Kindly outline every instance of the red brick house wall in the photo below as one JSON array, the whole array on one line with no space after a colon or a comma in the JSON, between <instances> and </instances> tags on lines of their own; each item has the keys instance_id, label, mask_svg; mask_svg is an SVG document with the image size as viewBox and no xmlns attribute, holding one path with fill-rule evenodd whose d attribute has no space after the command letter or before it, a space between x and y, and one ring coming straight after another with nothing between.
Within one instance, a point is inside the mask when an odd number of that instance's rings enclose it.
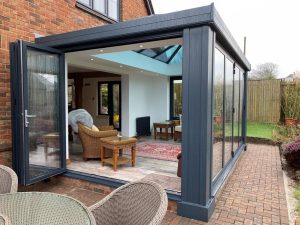
<instances>
[{"instance_id":1,"label":"red brick house wall","mask_svg":"<svg viewBox=\"0 0 300 225\"><path fill-rule=\"evenodd\" d=\"M30 41L34 41L36 34L48 36L48 35L66 32L108 24L108 22L81 9L75 6L77 0L14 0L12 1L0 0L0 150L11 148L11 136L10 79L9 50L9 43L19 39ZM121 20L127 20L147 16L148 14L147 6L144 0L121 0Z\"/></svg>"}]
</instances>

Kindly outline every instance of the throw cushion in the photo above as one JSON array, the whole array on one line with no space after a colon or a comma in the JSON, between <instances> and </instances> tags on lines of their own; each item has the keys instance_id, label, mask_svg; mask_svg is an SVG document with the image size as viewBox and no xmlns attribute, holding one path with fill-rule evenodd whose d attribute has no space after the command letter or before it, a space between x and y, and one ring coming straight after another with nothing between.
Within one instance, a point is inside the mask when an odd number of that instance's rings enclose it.
<instances>
[{"instance_id":1,"label":"throw cushion","mask_svg":"<svg viewBox=\"0 0 300 225\"><path fill-rule=\"evenodd\" d=\"M93 119L91 115L84 109L77 109L79 110L74 110L69 113L68 116L68 124L71 125L72 128L74 132L78 133L78 127L77 123L79 123L79 122L84 125L90 128L92 128L93 124Z\"/></svg>"},{"instance_id":2,"label":"throw cushion","mask_svg":"<svg viewBox=\"0 0 300 225\"><path fill-rule=\"evenodd\" d=\"M175 131L180 132L181 132L182 126L175 126Z\"/></svg>"},{"instance_id":3,"label":"throw cushion","mask_svg":"<svg viewBox=\"0 0 300 225\"><path fill-rule=\"evenodd\" d=\"M91 131L99 131L99 130L94 124L91 129L93 130Z\"/></svg>"}]
</instances>

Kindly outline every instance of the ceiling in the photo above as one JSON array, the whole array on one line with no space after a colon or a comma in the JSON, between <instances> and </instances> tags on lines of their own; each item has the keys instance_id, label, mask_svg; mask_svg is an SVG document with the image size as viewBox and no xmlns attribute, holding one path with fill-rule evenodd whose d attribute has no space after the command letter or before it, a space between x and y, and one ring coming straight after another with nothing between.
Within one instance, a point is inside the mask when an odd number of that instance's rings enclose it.
<instances>
[{"instance_id":1,"label":"ceiling","mask_svg":"<svg viewBox=\"0 0 300 225\"><path fill-rule=\"evenodd\" d=\"M68 72L72 73L77 72L86 72L101 71L113 73L121 75L123 74L138 73L142 73L152 75L165 75L169 76L171 75L164 72L169 69L164 65L165 69L158 70L159 67L163 67L164 63L141 54L135 60L136 66L132 63L126 63L126 59L128 62L128 57L119 57L119 60L112 60L111 56L114 55L122 54L126 53L139 54L134 51L139 51L143 49L147 49L158 48L166 46L177 45L182 45L182 38L175 38L177 39L172 39L141 43L104 48L81 51L76 52L66 53L66 57L68 65ZM149 65L143 67L139 66L143 64L143 63ZM152 66L149 66L151 62ZM108 54L113 53L115 54Z\"/></svg>"}]
</instances>

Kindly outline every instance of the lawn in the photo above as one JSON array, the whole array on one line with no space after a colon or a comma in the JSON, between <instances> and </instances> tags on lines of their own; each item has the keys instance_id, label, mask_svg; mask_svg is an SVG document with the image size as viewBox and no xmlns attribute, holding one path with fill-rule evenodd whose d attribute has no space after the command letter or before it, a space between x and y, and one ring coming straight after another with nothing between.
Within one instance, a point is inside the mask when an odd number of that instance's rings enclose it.
<instances>
[{"instance_id":1,"label":"lawn","mask_svg":"<svg viewBox=\"0 0 300 225\"><path fill-rule=\"evenodd\" d=\"M272 139L273 134L273 130L276 128L276 124L266 123L252 122L248 121L247 124L247 136L250 137L263 138L268 139ZM226 135L224 136L230 135L231 137L231 127L232 125L227 123L225 126L225 131ZM234 125L234 136L238 136L238 125L236 122ZM215 129L218 130L222 128L219 126Z\"/></svg>"},{"instance_id":2,"label":"lawn","mask_svg":"<svg viewBox=\"0 0 300 225\"><path fill-rule=\"evenodd\" d=\"M256 137L261 138L272 139L273 130L274 130L276 126L275 124L267 123L249 122L248 120L247 125L247 136L250 137Z\"/></svg>"}]
</instances>

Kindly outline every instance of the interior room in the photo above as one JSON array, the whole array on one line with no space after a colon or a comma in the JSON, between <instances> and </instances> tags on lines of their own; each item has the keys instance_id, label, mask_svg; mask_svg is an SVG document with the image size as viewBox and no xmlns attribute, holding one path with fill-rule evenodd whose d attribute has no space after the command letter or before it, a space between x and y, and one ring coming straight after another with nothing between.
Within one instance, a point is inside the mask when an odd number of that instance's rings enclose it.
<instances>
[{"instance_id":1,"label":"interior room","mask_svg":"<svg viewBox=\"0 0 300 225\"><path fill-rule=\"evenodd\" d=\"M94 126L112 135L122 137L133 137L137 138L136 149L136 158L134 167L129 163L118 165L116 172L110 164L101 164L100 157L100 147L97 140L79 135L81 128L76 132L69 125L69 149L67 153L68 163L67 168L71 170L126 181L133 181L141 179L156 181L166 189L177 192L181 192L181 179L178 175L178 156L180 159L181 147L182 79L182 38L171 39L90 50L66 53L68 81L67 91L68 95L68 113L78 109L85 109L92 117ZM96 148L96 155L85 157L84 151L89 152L91 148ZM131 157L130 149L122 149L124 157Z\"/></svg>"}]
</instances>

